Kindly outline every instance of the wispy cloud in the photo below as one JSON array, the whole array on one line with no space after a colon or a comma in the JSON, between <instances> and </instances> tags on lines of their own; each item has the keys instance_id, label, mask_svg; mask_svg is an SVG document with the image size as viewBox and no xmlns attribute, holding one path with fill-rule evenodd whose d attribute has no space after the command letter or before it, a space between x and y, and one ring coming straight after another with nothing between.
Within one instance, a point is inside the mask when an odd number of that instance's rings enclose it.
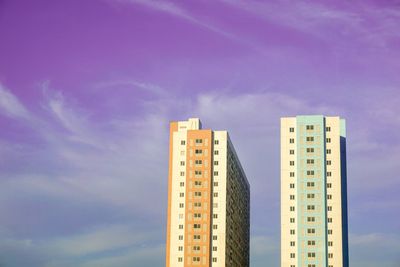
<instances>
[{"instance_id":1,"label":"wispy cloud","mask_svg":"<svg viewBox=\"0 0 400 267\"><path fill-rule=\"evenodd\" d=\"M146 82L142 82L135 79L115 79L117 80L106 81L100 82L95 84L94 87L97 88L109 88L107 89L118 87L116 88L123 87L127 87L131 88L131 87L155 94L158 96L163 96L167 94L167 89L160 86L159 85Z\"/></svg>"},{"instance_id":2,"label":"wispy cloud","mask_svg":"<svg viewBox=\"0 0 400 267\"><path fill-rule=\"evenodd\" d=\"M170 1L162 1L158 0L154 1L138 0L119 0L121 1L130 2L136 4L140 4L152 9L160 11L168 14L185 20L196 25L228 38L236 40L238 39L236 36L213 25L203 20L197 18L191 13L175 3Z\"/></svg>"},{"instance_id":3,"label":"wispy cloud","mask_svg":"<svg viewBox=\"0 0 400 267\"><path fill-rule=\"evenodd\" d=\"M280 25L298 30L304 33L313 35L323 39L330 39L332 35L347 36L352 36L353 41L358 39L362 42L375 46L381 47L385 47L390 38L395 37L400 35L396 25L400 22L400 17L395 7L381 7L372 5L371 2L353 2L343 3L341 8L336 7L329 4L316 1L264 1L222 0L225 3L237 8L251 13L260 18Z\"/></svg>"},{"instance_id":4,"label":"wispy cloud","mask_svg":"<svg viewBox=\"0 0 400 267\"><path fill-rule=\"evenodd\" d=\"M4 115L15 118L22 118L27 119L30 117L29 113L22 103L2 84L0 82L0 110Z\"/></svg>"},{"instance_id":5,"label":"wispy cloud","mask_svg":"<svg viewBox=\"0 0 400 267\"><path fill-rule=\"evenodd\" d=\"M207 18L201 17L197 15L193 12L189 10L184 8L180 5L175 2L158 0L154 1L138 0L118 0L121 2L127 2L135 4L139 4L151 9L168 14L175 17L186 21L194 25L207 30L230 40L238 44L248 48L264 56L270 55L263 47L252 41L247 37L237 33L231 29L229 30L208 21Z\"/></svg>"}]
</instances>

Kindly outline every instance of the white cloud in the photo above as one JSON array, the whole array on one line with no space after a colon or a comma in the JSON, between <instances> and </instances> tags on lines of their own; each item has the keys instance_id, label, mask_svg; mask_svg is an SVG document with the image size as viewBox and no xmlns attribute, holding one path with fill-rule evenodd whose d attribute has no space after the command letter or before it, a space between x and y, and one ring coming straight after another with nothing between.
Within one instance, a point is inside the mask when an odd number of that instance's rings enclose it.
<instances>
[{"instance_id":1,"label":"white cloud","mask_svg":"<svg viewBox=\"0 0 400 267\"><path fill-rule=\"evenodd\" d=\"M350 234L349 238L350 248L350 262L352 266L359 267L365 267L363 266L372 267L378 266L387 267L395 267L399 266L400 262L400 245L399 241L400 237L398 234L394 233L390 234L378 233L370 233L366 234Z\"/></svg>"},{"instance_id":2,"label":"white cloud","mask_svg":"<svg viewBox=\"0 0 400 267\"><path fill-rule=\"evenodd\" d=\"M13 118L20 118L27 119L30 117L29 113L23 104L19 101L17 97L8 90L0 83L0 111L4 114Z\"/></svg>"},{"instance_id":3,"label":"white cloud","mask_svg":"<svg viewBox=\"0 0 400 267\"><path fill-rule=\"evenodd\" d=\"M126 225L106 225L98 229L95 229L87 233L66 237L51 241L49 245L52 249L57 251L62 254L73 257L99 253L129 247L136 245L145 244L150 242L155 239L157 233L139 232L132 226Z\"/></svg>"}]
</instances>

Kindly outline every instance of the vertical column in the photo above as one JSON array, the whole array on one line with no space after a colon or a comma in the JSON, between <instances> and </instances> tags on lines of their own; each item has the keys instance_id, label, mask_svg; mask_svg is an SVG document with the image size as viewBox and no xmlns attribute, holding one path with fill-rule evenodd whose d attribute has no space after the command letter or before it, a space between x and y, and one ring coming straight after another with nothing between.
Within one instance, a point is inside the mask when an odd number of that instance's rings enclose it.
<instances>
[{"instance_id":1,"label":"vertical column","mask_svg":"<svg viewBox=\"0 0 400 267\"><path fill-rule=\"evenodd\" d=\"M341 123L339 117L326 117L326 144L327 160L326 158L327 166L327 204L328 240L328 267L343 267L342 242L342 195L341 162Z\"/></svg>"},{"instance_id":2,"label":"vertical column","mask_svg":"<svg viewBox=\"0 0 400 267\"><path fill-rule=\"evenodd\" d=\"M297 197L297 174L296 170L297 162L296 157L297 153L296 146L297 141L296 138L296 118L282 118L281 121L281 267L296 267L296 257L298 257L297 248L297 215L296 211L297 207L296 201Z\"/></svg>"},{"instance_id":3,"label":"vertical column","mask_svg":"<svg viewBox=\"0 0 400 267\"><path fill-rule=\"evenodd\" d=\"M297 187L298 241L298 266L315 267L326 267L327 263L326 246L326 188L325 159L325 120L323 116L297 116L297 123L297 175L298 187Z\"/></svg>"},{"instance_id":4,"label":"vertical column","mask_svg":"<svg viewBox=\"0 0 400 267\"><path fill-rule=\"evenodd\" d=\"M184 258L185 266L210 266L210 261L211 213L212 203L211 199L212 189L212 173L213 145L212 130L189 130L187 134L186 177L186 203L185 212L186 216L185 239L185 254Z\"/></svg>"},{"instance_id":5,"label":"vertical column","mask_svg":"<svg viewBox=\"0 0 400 267\"><path fill-rule=\"evenodd\" d=\"M168 185L168 201L167 222L167 235L166 240L167 238L166 249L166 267L170 267L170 255L171 233L171 212L172 190L172 183L173 161L173 150L174 148L173 135L178 129L178 123L176 122L171 122L170 124L169 145L169 164Z\"/></svg>"}]
</instances>

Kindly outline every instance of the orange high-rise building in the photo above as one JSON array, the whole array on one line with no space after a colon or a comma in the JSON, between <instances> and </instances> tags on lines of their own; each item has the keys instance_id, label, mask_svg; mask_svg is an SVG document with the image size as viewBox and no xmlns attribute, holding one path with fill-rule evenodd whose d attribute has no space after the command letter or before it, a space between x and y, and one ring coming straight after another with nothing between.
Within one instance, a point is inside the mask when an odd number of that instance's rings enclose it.
<instances>
[{"instance_id":1,"label":"orange high-rise building","mask_svg":"<svg viewBox=\"0 0 400 267\"><path fill-rule=\"evenodd\" d=\"M200 119L189 119L188 121L170 122L169 166L168 209L167 229L166 262L166 267L193 266L214 266L244 267L249 266L250 208L250 187L230 139L227 131L213 131L209 129L202 129Z\"/></svg>"}]
</instances>

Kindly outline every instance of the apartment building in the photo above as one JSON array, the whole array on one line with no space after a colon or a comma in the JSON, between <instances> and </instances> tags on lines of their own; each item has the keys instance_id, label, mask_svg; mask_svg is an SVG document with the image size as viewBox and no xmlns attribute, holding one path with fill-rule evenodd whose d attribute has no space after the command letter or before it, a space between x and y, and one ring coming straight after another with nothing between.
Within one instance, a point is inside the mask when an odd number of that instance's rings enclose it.
<instances>
[{"instance_id":1,"label":"apartment building","mask_svg":"<svg viewBox=\"0 0 400 267\"><path fill-rule=\"evenodd\" d=\"M327 117L320 115L281 118L281 267L349 267L348 252L347 207L346 164L346 135L345 120L338 117Z\"/></svg>"},{"instance_id":2,"label":"apartment building","mask_svg":"<svg viewBox=\"0 0 400 267\"><path fill-rule=\"evenodd\" d=\"M244 267L249 266L250 228L250 186L231 141L227 131L214 131L210 129L202 129L202 124L198 118L192 118L188 121L170 122L169 162L168 213L167 224L166 267L193 266L208 266L217 267L221 266L238 267Z\"/></svg>"}]
</instances>

